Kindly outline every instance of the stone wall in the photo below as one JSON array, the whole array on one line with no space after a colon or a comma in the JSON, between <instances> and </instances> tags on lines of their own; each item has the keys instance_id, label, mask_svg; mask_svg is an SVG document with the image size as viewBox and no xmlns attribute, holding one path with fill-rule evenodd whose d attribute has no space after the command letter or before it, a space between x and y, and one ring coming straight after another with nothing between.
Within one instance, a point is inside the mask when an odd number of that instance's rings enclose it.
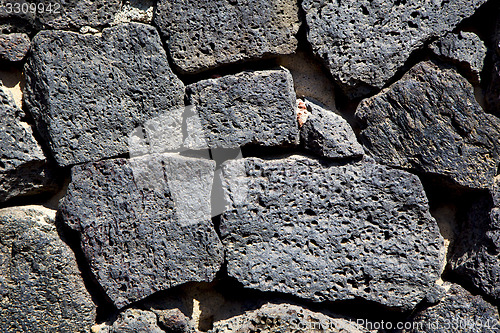
<instances>
[{"instance_id":1,"label":"stone wall","mask_svg":"<svg viewBox=\"0 0 500 333\"><path fill-rule=\"evenodd\" d=\"M0 332L17 332L497 332L500 326L500 5L495 0L416 1L258 0L124 0L14 1L0 1Z\"/></svg>"}]
</instances>

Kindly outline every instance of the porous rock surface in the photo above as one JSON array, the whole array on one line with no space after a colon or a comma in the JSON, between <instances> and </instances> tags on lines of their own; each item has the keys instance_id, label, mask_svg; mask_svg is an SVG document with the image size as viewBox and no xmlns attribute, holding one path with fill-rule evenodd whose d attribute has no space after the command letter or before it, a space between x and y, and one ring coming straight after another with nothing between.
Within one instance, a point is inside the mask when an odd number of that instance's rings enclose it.
<instances>
[{"instance_id":1,"label":"porous rock surface","mask_svg":"<svg viewBox=\"0 0 500 333\"><path fill-rule=\"evenodd\" d=\"M316 55L322 58L336 81L343 85L346 90L351 90L352 96L364 94L373 87L382 88L387 82L404 64L412 52L420 48L433 37L439 37L450 31L465 18L471 16L480 5L487 0L463 0L449 1L445 0L429 1L370 1L304 0L301 5L305 12L308 29L308 39ZM355 92L351 88L360 88Z\"/></svg>"},{"instance_id":2,"label":"porous rock surface","mask_svg":"<svg viewBox=\"0 0 500 333\"><path fill-rule=\"evenodd\" d=\"M465 69L469 79L475 83L479 83L487 51L487 49L483 42L475 33L469 32L462 32L458 33L449 33L429 45L430 49L440 58L456 65L461 68Z\"/></svg>"},{"instance_id":3,"label":"porous rock surface","mask_svg":"<svg viewBox=\"0 0 500 333\"><path fill-rule=\"evenodd\" d=\"M100 333L132 333L136 332L147 333L166 333L158 325L157 316L153 312L130 308L119 314L115 321L112 323L103 325L97 332Z\"/></svg>"},{"instance_id":4,"label":"porous rock surface","mask_svg":"<svg viewBox=\"0 0 500 333\"><path fill-rule=\"evenodd\" d=\"M363 148L358 142L352 128L347 121L333 111L327 110L316 104L306 100L305 104L309 112L307 119L301 128L301 142L305 148L321 156L338 159L341 158L358 157L364 154Z\"/></svg>"},{"instance_id":5,"label":"porous rock surface","mask_svg":"<svg viewBox=\"0 0 500 333\"><path fill-rule=\"evenodd\" d=\"M114 159L75 166L72 170L72 181L60 208L61 216L65 223L81 233L81 245L93 273L104 290L117 307L121 308L156 292L190 281L211 281L222 264L222 246L212 225L210 217L210 194L215 166L213 161L163 154L158 154L125 159Z\"/></svg>"},{"instance_id":6,"label":"porous rock surface","mask_svg":"<svg viewBox=\"0 0 500 333\"><path fill-rule=\"evenodd\" d=\"M32 51L25 69L26 76L25 102L36 123L38 130L50 149L59 166L65 166L117 156L128 152L127 137L132 130L149 119L183 105L184 87L182 83L172 72L158 34L152 26L136 23L127 23L104 29L101 35L93 35L62 31L43 31L36 35L32 42Z\"/></svg>"},{"instance_id":7,"label":"porous rock surface","mask_svg":"<svg viewBox=\"0 0 500 333\"><path fill-rule=\"evenodd\" d=\"M409 333L440 333L444 331L451 331L463 333L470 332L484 332L484 333L497 331L500 327L498 309L484 300L481 296L475 296L471 294L461 286L456 284L446 285L448 290L444 298L436 305L428 308L416 314L413 318L413 329L403 331Z\"/></svg>"},{"instance_id":8,"label":"porous rock surface","mask_svg":"<svg viewBox=\"0 0 500 333\"><path fill-rule=\"evenodd\" d=\"M488 108L490 111L500 116L500 8L497 8L497 18L496 27L492 41L493 43L491 55L491 60L492 64L490 70L490 80L487 89L485 97Z\"/></svg>"},{"instance_id":9,"label":"porous rock surface","mask_svg":"<svg viewBox=\"0 0 500 333\"><path fill-rule=\"evenodd\" d=\"M219 78L204 80L188 86L187 91L189 104L194 105L194 111L198 118L205 135L206 145L210 148L234 148L248 144L257 144L263 146L296 145L299 140L299 133L296 115L296 97L293 87L293 79L288 70L282 68L275 70L245 72L234 75L229 75Z\"/></svg>"},{"instance_id":10,"label":"porous rock surface","mask_svg":"<svg viewBox=\"0 0 500 333\"><path fill-rule=\"evenodd\" d=\"M471 206L467 214L463 223L462 230L458 238L459 240L453 250L453 255L450 260L450 267L461 279L470 283L490 297L500 300L500 286L498 282L500 279L500 261L499 257L500 249L500 177L497 177L493 188L490 195L478 196Z\"/></svg>"},{"instance_id":11,"label":"porous rock surface","mask_svg":"<svg viewBox=\"0 0 500 333\"><path fill-rule=\"evenodd\" d=\"M27 34L21 33L14 33L10 34L0 34L0 60L11 61L21 61L26 55L30 47L30 40Z\"/></svg>"},{"instance_id":12,"label":"porous rock surface","mask_svg":"<svg viewBox=\"0 0 500 333\"><path fill-rule=\"evenodd\" d=\"M290 294L318 302L344 300L359 298L376 302L389 307L408 310L414 307L436 288L435 282L439 277L444 264L444 244L435 220L430 214L426 196L418 178L406 172L387 168L367 159L346 165L324 164L306 157L293 156L285 159L269 160L250 158L227 162L223 165L224 187L229 204L221 219L220 229L226 252L228 274L249 288Z\"/></svg>"},{"instance_id":13,"label":"porous rock surface","mask_svg":"<svg viewBox=\"0 0 500 333\"><path fill-rule=\"evenodd\" d=\"M209 330L209 333L223 333L232 332L236 333L257 332L279 333L284 332L338 332L361 333L370 332L353 321L340 317L331 317L296 305L286 304L277 304L267 303L257 310L249 311L241 315L214 323L213 329Z\"/></svg>"},{"instance_id":14,"label":"porous rock surface","mask_svg":"<svg viewBox=\"0 0 500 333\"><path fill-rule=\"evenodd\" d=\"M95 306L85 287L73 252L59 237L54 224L55 211L38 206L0 208L0 331L5 332L81 332L88 331L95 321Z\"/></svg>"},{"instance_id":15,"label":"porous rock surface","mask_svg":"<svg viewBox=\"0 0 500 333\"><path fill-rule=\"evenodd\" d=\"M56 187L56 183L52 177L54 176L49 167L45 156L39 144L35 140L31 127L22 121L23 111L17 108L13 100L0 88L0 203L15 197L37 194L46 191L53 191Z\"/></svg>"},{"instance_id":16,"label":"porous rock surface","mask_svg":"<svg viewBox=\"0 0 500 333\"><path fill-rule=\"evenodd\" d=\"M210 0L194 1L172 0L159 0L154 21L167 41L169 53L174 64L183 72L193 73L212 68L218 66L271 55L289 54L295 51L297 44L295 36L299 29L298 6L295 0L259 0L255 1L241 0Z\"/></svg>"},{"instance_id":17,"label":"porous rock surface","mask_svg":"<svg viewBox=\"0 0 500 333\"><path fill-rule=\"evenodd\" d=\"M103 26L111 22L114 16L121 6L121 0L83 0L47 1L5 0L0 7L0 33L21 32L30 32L42 29L79 29L84 26L97 27Z\"/></svg>"},{"instance_id":18,"label":"porous rock surface","mask_svg":"<svg viewBox=\"0 0 500 333\"><path fill-rule=\"evenodd\" d=\"M484 112L476 100L472 86L453 69L444 69L430 62L422 62L413 67L403 78L378 94L361 102L356 111L356 116L362 124L361 139L365 146L378 162L395 167L443 175L463 186L474 188L490 188L498 169L500 152L500 119Z\"/></svg>"}]
</instances>

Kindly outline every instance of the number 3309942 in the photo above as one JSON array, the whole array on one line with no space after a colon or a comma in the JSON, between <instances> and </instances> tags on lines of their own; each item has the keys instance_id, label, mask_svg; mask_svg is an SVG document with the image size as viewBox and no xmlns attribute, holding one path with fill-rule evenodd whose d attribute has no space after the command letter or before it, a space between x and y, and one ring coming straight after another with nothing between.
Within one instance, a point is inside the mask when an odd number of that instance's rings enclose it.
<instances>
[{"instance_id":1,"label":"number 3309942","mask_svg":"<svg viewBox=\"0 0 500 333\"><path fill-rule=\"evenodd\" d=\"M4 10L8 14L14 13L15 14L25 14L32 13L30 14L41 13L45 13L60 14L60 3L22 3L14 2L16 3L0 1L0 10Z\"/></svg>"}]
</instances>

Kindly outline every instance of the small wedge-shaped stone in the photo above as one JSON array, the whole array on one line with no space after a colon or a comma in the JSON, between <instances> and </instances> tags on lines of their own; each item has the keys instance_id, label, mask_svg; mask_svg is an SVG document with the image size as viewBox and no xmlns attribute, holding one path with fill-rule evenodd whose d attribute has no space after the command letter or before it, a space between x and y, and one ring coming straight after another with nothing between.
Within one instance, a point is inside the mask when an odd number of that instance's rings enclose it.
<instances>
[{"instance_id":1,"label":"small wedge-shaped stone","mask_svg":"<svg viewBox=\"0 0 500 333\"><path fill-rule=\"evenodd\" d=\"M55 211L39 206L26 206L20 207L5 208L0 210L0 332L24 332L28 333L43 332L88 332L95 320L95 306L84 284L73 252L59 237L54 224Z\"/></svg>"},{"instance_id":2,"label":"small wedge-shaped stone","mask_svg":"<svg viewBox=\"0 0 500 333\"><path fill-rule=\"evenodd\" d=\"M295 145L299 140L299 133L296 112L296 97L293 86L293 80L289 71L283 68L278 70L246 72L198 82L187 87L189 103L193 105L205 134L206 143L209 148L234 148L248 144L255 144L266 146Z\"/></svg>"},{"instance_id":3,"label":"small wedge-shaped stone","mask_svg":"<svg viewBox=\"0 0 500 333\"><path fill-rule=\"evenodd\" d=\"M364 85L380 88L402 67L412 52L422 47L430 38L441 36L450 31L465 18L471 16L480 5L487 0L457 0L453 1L441 0L425 1L375 0L348 1L328 0L305 0L301 3L306 15L306 21L309 28L308 39L312 46L314 53L323 59L335 79L347 89Z\"/></svg>"},{"instance_id":4,"label":"small wedge-shaped stone","mask_svg":"<svg viewBox=\"0 0 500 333\"><path fill-rule=\"evenodd\" d=\"M54 191L57 186L44 154L40 146L36 141L30 126L21 120L23 114L22 110L18 109L12 99L8 97L0 86L0 203L15 197L36 194L46 191Z\"/></svg>"},{"instance_id":5,"label":"small wedge-shaped stone","mask_svg":"<svg viewBox=\"0 0 500 333\"><path fill-rule=\"evenodd\" d=\"M119 314L116 320L108 325L106 324L99 329L98 333L130 333L134 332L147 333L166 333L158 325L158 318L153 312L130 308Z\"/></svg>"},{"instance_id":6,"label":"small wedge-shaped stone","mask_svg":"<svg viewBox=\"0 0 500 333\"><path fill-rule=\"evenodd\" d=\"M462 333L474 332L483 333L494 332L500 329L500 324L498 311L495 306L488 303L480 296L474 296L458 284L444 285L448 290L444 298L436 305L428 308L415 315L413 319L413 329L403 331L409 333L441 333L445 331L452 331Z\"/></svg>"},{"instance_id":7,"label":"small wedge-shaped stone","mask_svg":"<svg viewBox=\"0 0 500 333\"><path fill-rule=\"evenodd\" d=\"M125 159L115 159L85 164L73 167L71 184L60 208L62 219L71 227L81 232L81 244L92 271L108 296L119 308L157 292L189 281L212 281L223 260L222 246L212 225L210 213L210 196L216 162L208 160L183 157L177 155L157 154Z\"/></svg>"},{"instance_id":8,"label":"small wedge-shaped stone","mask_svg":"<svg viewBox=\"0 0 500 333\"><path fill-rule=\"evenodd\" d=\"M460 32L459 34L453 33L449 33L440 39L431 44L430 48L437 56L445 61L450 62L464 69L467 73L468 78L474 83L479 83L487 51L486 47L481 39L475 34L471 32Z\"/></svg>"},{"instance_id":9,"label":"small wedge-shaped stone","mask_svg":"<svg viewBox=\"0 0 500 333\"><path fill-rule=\"evenodd\" d=\"M301 142L305 148L315 153L325 157L338 159L341 158L358 157L363 155L363 148L358 142L352 128L347 121L340 116L331 111L325 109L307 100L304 104L308 107L309 114L305 123L301 128Z\"/></svg>"},{"instance_id":10,"label":"small wedge-shaped stone","mask_svg":"<svg viewBox=\"0 0 500 333\"><path fill-rule=\"evenodd\" d=\"M154 21L167 41L168 49L174 64L184 72L197 72L222 65L273 55L290 54L294 52L297 46L295 35L299 30L298 6L296 0L206 0L194 1L172 0L160 0L157 9Z\"/></svg>"},{"instance_id":11,"label":"small wedge-shaped stone","mask_svg":"<svg viewBox=\"0 0 500 333\"><path fill-rule=\"evenodd\" d=\"M26 55L30 47L30 40L27 34L21 33L14 33L10 34L0 34L0 60L11 61L21 61Z\"/></svg>"},{"instance_id":12,"label":"small wedge-shaped stone","mask_svg":"<svg viewBox=\"0 0 500 333\"><path fill-rule=\"evenodd\" d=\"M129 23L102 30L102 35L85 35L64 31L42 31L33 38L32 50L26 69L26 85L25 102L37 125L38 130L43 137L59 165L64 166L116 156L128 152L127 141L128 134L135 128L150 119L183 105L184 87L181 81L172 73L158 33L152 26L136 23Z\"/></svg>"},{"instance_id":13,"label":"small wedge-shaped stone","mask_svg":"<svg viewBox=\"0 0 500 333\"><path fill-rule=\"evenodd\" d=\"M361 140L378 162L396 167L443 175L461 185L473 188L490 188L498 169L500 150L500 119L484 112L476 100L472 86L454 70L441 68L430 62L423 62L412 68L402 79L372 98L364 100L357 109L356 116L363 124L364 128L361 132Z\"/></svg>"},{"instance_id":14,"label":"small wedge-shaped stone","mask_svg":"<svg viewBox=\"0 0 500 333\"><path fill-rule=\"evenodd\" d=\"M500 300L500 226L500 177L497 177L490 195L486 194L482 196L478 196L467 213L457 242L453 249L453 254L450 260L450 266L456 275L458 275L491 297Z\"/></svg>"},{"instance_id":15,"label":"small wedge-shaped stone","mask_svg":"<svg viewBox=\"0 0 500 333\"><path fill-rule=\"evenodd\" d=\"M286 293L315 301L333 301L360 298L398 309L410 309L438 289L435 282L439 279L444 262L444 244L436 222L429 212L428 202L419 179L408 172L388 168L366 159L356 163L344 165L333 164L329 165L305 157L293 156L285 159L265 160L250 158L226 162L223 166L224 184L227 199L229 203L227 211L223 214L220 228L226 252L228 274L249 288Z\"/></svg>"}]
</instances>

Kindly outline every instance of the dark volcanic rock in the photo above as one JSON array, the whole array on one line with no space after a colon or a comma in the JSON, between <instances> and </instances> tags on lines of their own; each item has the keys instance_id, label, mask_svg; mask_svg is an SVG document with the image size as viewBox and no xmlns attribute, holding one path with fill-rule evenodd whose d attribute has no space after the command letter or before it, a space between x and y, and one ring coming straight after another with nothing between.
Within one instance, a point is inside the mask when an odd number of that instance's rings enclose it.
<instances>
[{"instance_id":1,"label":"dark volcanic rock","mask_svg":"<svg viewBox=\"0 0 500 333\"><path fill-rule=\"evenodd\" d=\"M269 303L256 310L247 312L239 316L234 317L214 323L214 328L209 331L209 333L236 333L259 332L273 333L292 332L316 332L320 333L333 332L363 333L370 332L363 327L355 323L354 319L348 319L340 317L330 317L321 313L312 311L296 305L286 304L275 304Z\"/></svg>"},{"instance_id":2,"label":"dark volcanic rock","mask_svg":"<svg viewBox=\"0 0 500 333\"><path fill-rule=\"evenodd\" d=\"M439 174L448 177L461 185L473 188L489 188L498 169L500 150L500 120L494 116L485 113L475 99L473 88L466 80L451 69L442 69L430 62L423 62L412 68L402 79L372 98L364 100L357 109L356 116L366 126L361 132L362 141L378 162L392 166L416 170L422 172Z\"/></svg>"},{"instance_id":3,"label":"dark volcanic rock","mask_svg":"<svg viewBox=\"0 0 500 333\"><path fill-rule=\"evenodd\" d=\"M496 28L495 34L492 39L494 44L493 46L491 75L488 87L485 96L486 102L490 110L496 114L500 115L500 7L498 9Z\"/></svg>"},{"instance_id":4,"label":"dark volcanic rock","mask_svg":"<svg viewBox=\"0 0 500 333\"><path fill-rule=\"evenodd\" d=\"M495 307L487 302L480 296L473 296L467 290L456 284L452 284L451 286L447 286L449 289L445 297L435 306L426 309L419 313L413 318L414 328L403 332L416 333L439 333L452 331L457 333L480 332L494 332L500 329L500 325L498 311Z\"/></svg>"},{"instance_id":5,"label":"dark volcanic rock","mask_svg":"<svg viewBox=\"0 0 500 333\"><path fill-rule=\"evenodd\" d=\"M168 49L174 63L184 72L197 72L222 65L270 55L290 54L295 51L297 44L295 36L299 28L298 8L296 0L263 0L251 1L203 0L199 1L161 0L158 5L154 21L167 41Z\"/></svg>"},{"instance_id":6,"label":"dark volcanic rock","mask_svg":"<svg viewBox=\"0 0 500 333\"><path fill-rule=\"evenodd\" d=\"M95 307L84 285L72 250L59 238L54 225L55 212L43 207L33 206L6 208L0 210L0 331L6 332L85 332L89 330L95 319Z\"/></svg>"},{"instance_id":7,"label":"dark volcanic rock","mask_svg":"<svg viewBox=\"0 0 500 333\"><path fill-rule=\"evenodd\" d=\"M121 5L121 0L76 0L54 1L36 1L14 0L5 0L0 7L0 33L21 32L29 32L36 30L51 28L56 29L78 29L85 26L98 27L103 26L111 22Z\"/></svg>"},{"instance_id":8,"label":"dark volcanic rock","mask_svg":"<svg viewBox=\"0 0 500 333\"><path fill-rule=\"evenodd\" d=\"M322 156L330 158L340 158L356 157L364 155L363 148L358 142L352 128L347 121L340 116L331 111L326 110L312 102L306 101L305 104L309 110L309 114L305 123L301 128L301 141L307 149Z\"/></svg>"},{"instance_id":9,"label":"dark volcanic rock","mask_svg":"<svg viewBox=\"0 0 500 333\"><path fill-rule=\"evenodd\" d=\"M500 177L497 177L491 194L493 197L493 203L490 195L478 196L472 204L468 212L462 225L461 233L457 239L459 240L453 249L453 254L450 260L450 266L454 273L475 286L491 297L500 300L500 261L499 255L500 251Z\"/></svg>"},{"instance_id":10,"label":"dark volcanic rock","mask_svg":"<svg viewBox=\"0 0 500 333\"><path fill-rule=\"evenodd\" d=\"M267 146L289 145L298 144L299 134L296 112L296 97L293 87L293 78L287 69L248 72L201 81L187 87L189 103L195 106L195 111L205 132L206 143L209 148L232 148L252 143Z\"/></svg>"},{"instance_id":11,"label":"dark volcanic rock","mask_svg":"<svg viewBox=\"0 0 500 333\"><path fill-rule=\"evenodd\" d=\"M481 72L482 72L487 50L483 42L476 34L469 32L460 32L459 34L453 33L449 33L440 39L430 44L430 48L439 58L452 63L459 67L464 68L468 75L467 75L470 80L475 83L479 83Z\"/></svg>"},{"instance_id":12,"label":"dark volcanic rock","mask_svg":"<svg viewBox=\"0 0 500 333\"><path fill-rule=\"evenodd\" d=\"M127 135L135 128L149 119L164 113L183 104L184 88L182 83L171 71L160 39L154 27L136 23L129 23L106 29L100 35L82 35L77 33L61 31L42 31L33 38L32 51L26 69L26 77L25 102L37 124L40 133L46 141L59 165L64 166L116 156L128 152L127 143Z\"/></svg>"},{"instance_id":13,"label":"dark volcanic rock","mask_svg":"<svg viewBox=\"0 0 500 333\"><path fill-rule=\"evenodd\" d=\"M331 301L361 298L399 309L411 309L429 294L439 289L435 284L441 273L444 257L444 245L437 224L429 212L428 202L419 179L415 176L403 171L391 169L366 159L357 163L344 165L322 165L317 160L296 156L278 160L264 160L252 158L226 162L223 167L224 184L229 206L223 215L220 228L226 252L228 274L249 288L286 293L315 301Z\"/></svg>"},{"instance_id":14,"label":"dark volcanic rock","mask_svg":"<svg viewBox=\"0 0 500 333\"><path fill-rule=\"evenodd\" d=\"M26 34L22 33L14 33L12 34L0 34L0 60L13 61L20 61L24 58L28 51L30 46L30 39Z\"/></svg>"},{"instance_id":15,"label":"dark volcanic rock","mask_svg":"<svg viewBox=\"0 0 500 333\"><path fill-rule=\"evenodd\" d=\"M14 102L0 89L0 202L19 196L37 194L46 191L56 190L57 185L43 152L40 146L35 140L30 126L20 120L24 112L15 106Z\"/></svg>"},{"instance_id":16,"label":"dark volcanic rock","mask_svg":"<svg viewBox=\"0 0 500 333\"><path fill-rule=\"evenodd\" d=\"M222 247L211 222L210 209L210 195L216 162L165 154L158 154L126 159L115 159L75 166L72 170L72 181L60 208L62 219L71 227L81 232L81 244L93 273L109 297L120 308L154 293L190 281L209 281L213 279L223 260Z\"/></svg>"},{"instance_id":17,"label":"dark volcanic rock","mask_svg":"<svg viewBox=\"0 0 500 333\"><path fill-rule=\"evenodd\" d=\"M153 313L149 311L140 310L136 309L128 309L123 312L119 314L117 319L111 324L100 328L99 333L133 333L137 332L144 333L164 333L166 332L159 328L157 320L157 316Z\"/></svg>"},{"instance_id":18,"label":"dark volcanic rock","mask_svg":"<svg viewBox=\"0 0 500 333\"><path fill-rule=\"evenodd\" d=\"M306 21L309 28L308 37L314 52L324 60L335 79L347 89L362 85L380 88L400 69L413 51L422 47L426 41L433 37L441 36L450 31L463 19L470 16L485 0L461 0L449 1L445 0L429 1L367 1L306 0L301 3L306 15ZM352 95L366 93L361 91Z\"/></svg>"}]
</instances>

